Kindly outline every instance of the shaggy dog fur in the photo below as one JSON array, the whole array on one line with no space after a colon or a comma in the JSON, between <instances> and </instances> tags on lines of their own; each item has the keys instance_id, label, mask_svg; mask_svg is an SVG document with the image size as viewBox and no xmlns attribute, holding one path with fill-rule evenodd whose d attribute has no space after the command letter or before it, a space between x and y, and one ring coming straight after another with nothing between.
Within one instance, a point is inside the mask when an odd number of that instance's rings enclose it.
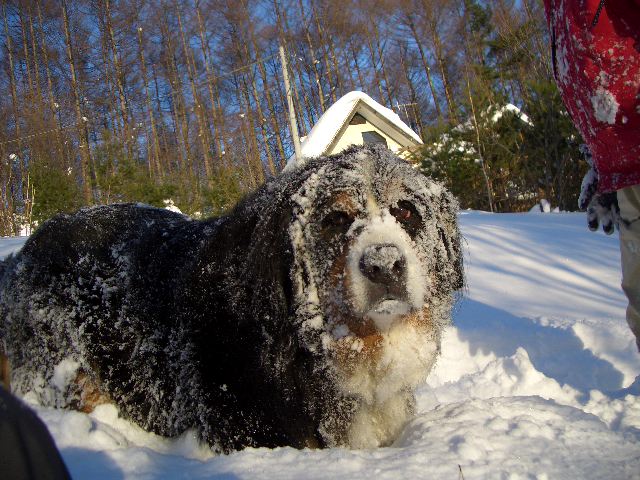
<instances>
[{"instance_id":1,"label":"shaggy dog fur","mask_svg":"<svg viewBox=\"0 0 640 480\"><path fill-rule=\"evenodd\" d=\"M192 427L215 449L224 452L249 446L370 446L390 444L413 413L413 388L425 378L439 351L441 330L448 323L454 294L463 284L456 202L450 193L381 147L354 147L336 156L316 159L270 181L238 205L229 216L197 222L175 213L133 203L84 209L73 215L60 215L45 223L28 241L20 253L5 262L0 287L0 334L12 367L12 385L18 394L35 395L41 404L89 411L99 403L114 402L123 416L160 435L175 436Z\"/></svg>"}]
</instances>

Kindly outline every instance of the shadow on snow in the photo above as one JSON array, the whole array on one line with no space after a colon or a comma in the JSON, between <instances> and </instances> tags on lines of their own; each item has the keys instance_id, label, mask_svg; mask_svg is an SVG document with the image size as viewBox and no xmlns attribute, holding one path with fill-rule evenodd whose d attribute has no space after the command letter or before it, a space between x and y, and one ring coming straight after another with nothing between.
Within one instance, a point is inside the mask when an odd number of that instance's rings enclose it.
<instances>
[{"instance_id":1,"label":"shadow on snow","mask_svg":"<svg viewBox=\"0 0 640 480\"><path fill-rule=\"evenodd\" d=\"M584 393L592 389L608 392L621 389L625 377L611 363L594 355L591 351L584 348L584 344L571 328L540 325L531 319L515 316L503 310L466 298L460 304L454 321L460 339L469 343L472 355L480 351L486 354L492 352L499 357L507 357L515 354L518 347L523 347L527 352L532 363L537 370L562 384L567 384Z\"/></svg>"}]
</instances>

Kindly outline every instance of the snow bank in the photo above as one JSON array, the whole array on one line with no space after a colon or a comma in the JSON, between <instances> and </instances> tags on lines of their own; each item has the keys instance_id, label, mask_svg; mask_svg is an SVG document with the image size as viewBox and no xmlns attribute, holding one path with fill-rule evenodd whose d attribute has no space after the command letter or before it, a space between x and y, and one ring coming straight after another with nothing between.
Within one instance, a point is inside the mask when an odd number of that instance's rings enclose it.
<instances>
[{"instance_id":1,"label":"snow bank","mask_svg":"<svg viewBox=\"0 0 640 480\"><path fill-rule=\"evenodd\" d=\"M20 237L0 237L0 260L6 257L10 254L19 250L26 241L28 237L24 236Z\"/></svg>"},{"instance_id":2,"label":"snow bank","mask_svg":"<svg viewBox=\"0 0 640 480\"><path fill-rule=\"evenodd\" d=\"M639 478L640 456L640 358L624 320L625 300L620 290L618 238L587 231L584 214L493 214L464 211L460 216L466 247L468 290L443 338L442 353L433 372L417 392L418 414L392 447L366 450L342 450L249 449L227 456L214 457L188 433L171 440L152 435L117 417L116 408L104 405L91 414L36 408L49 427L75 479L137 478L145 479L172 478L357 478L460 478L460 469L465 479L484 478L582 478ZM5 255L23 240L0 240L0 252Z\"/></svg>"}]
</instances>

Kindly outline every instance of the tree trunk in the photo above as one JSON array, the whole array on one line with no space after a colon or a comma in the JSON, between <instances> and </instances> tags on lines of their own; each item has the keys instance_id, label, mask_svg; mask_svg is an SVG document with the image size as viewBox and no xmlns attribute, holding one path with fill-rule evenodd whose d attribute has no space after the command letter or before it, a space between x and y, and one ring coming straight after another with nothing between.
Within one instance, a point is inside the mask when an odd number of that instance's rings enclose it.
<instances>
[{"instance_id":1,"label":"tree trunk","mask_svg":"<svg viewBox=\"0 0 640 480\"><path fill-rule=\"evenodd\" d=\"M186 106L182 88L182 82L178 70L176 62L176 54L171 37L170 31L166 21L166 17L163 17L161 28L167 44L167 51L166 55L167 63L166 67L171 88L171 94L175 117L176 134L177 138L182 138L184 153L180 167L180 170L184 178L190 178L194 173L192 164L193 160L189 141L189 130Z\"/></svg>"},{"instance_id":2,"label":"tree trunk","mask_svg":"<svg viewBox=\"0 0 640 480\"><path fill-rule=\"evenodd\" d=\"M382 104L386 101L384 99L385 97L382 88L382 83L378 73L377 64L376 65L375 55L371 39L371 34L368 30L366 36L367 46L369 51L371 63L373 69L374 77L374 81L378 88L379 92L379 100ZM388 107L392 107L389 104Z\"/></svg>"},{"instance_id":3,"label":"tree trunk","mask_svg":"<svg viewBox=\"0 0 640 480\"><path fill-rule=\"evenodd\" d=\"M303 26L312 62L312 70L314 74L316 86L318 91L319 103L322 113L326 110L325 106L324 95L322 84L318 69L318 65L320 62L316 57L315 52L308 25L305 20L305 16L303 2L302 0L298 0L300 12L301 22Z\"/></svg>"},{"instance_id":4,"label":"tree trunk","mask_svg":"<svg viewBox=\"0 0 640 480\"><path fill-rule=\"evenodd\" d=\"M223 148L221 134L221 129L220 110L217 106L219 102L219 95L217 89L214 84L215 80L211 70L210 59L210 54L208 45L206 41L204 25L202 18L198 0L196 0L195 7L197 16L199 35L201 43L201 49L206 70L208 91L210 99L213 124L214 138L217 159L222 162L222 154Z\"/></svg>"},{"instance_id":5,"label":"tree trunk","mask_svg":"<svg viewBox=\"0 0 640 480\"><path fill-rule=\"evenodd\" d=\"M312 16L315 22L316 28L318 32L320 43L323 46L322 51L326 72L327 78L329 85L330 91L329 93L333 102L337 101L335 92L336 88L336 85L333 80L331 72L331 65L329 60L328 49L328 43L326 38L322 27L318 17L314 2L310 2L312 12Z\"/></svg>"},{"instance_id":6,"label":"tree trunk","mask_svg":"<svg viewBox=\"0 0 640 480\"><path fill-rule=\"evenodd\" d=\"M160 162L160 150L154 112L153 111L151 96L149 91L146 65L145 60L142 33L142 27L138 27L137 32L139 51L139 57L142 79L144 85L147 115L149 120L151 131L151 142L148 138L147 144L152 143L148 153L149 157L149 170L152 177L155 173L160 177L164 177Z\"/></svg>"},{"instance_id":7,"label":"tree trunk","mask_svg":"<svg viewBox=\"0 0 640 480\"><path fill-rule=\"evenodd\" d=\"M9 63L9 76L12 106L14 117L14 122L15 134L18 140L18 149L20 156L22 148L20 138L21 136L20 121L17 97L16 82L13 58L13 49L6 11L6 6L3 2L2 6L5 31L6 46Z\"/></svg>"},{"instance_id":8,"label":"tree trunk","mask_svg":"<svg viewBox=\"0 0 640 480\"><path fill-rule=\"evenodd\" d=\"M104 109L106 110L105 131L110 123L111 131L115 139L124 139L125 136L123 128L121 128L118 111L118 100L115 91L118 88L114 86L113 76L114 76L109 53L110 49L108 37L106 33L106 27L103 26L103 31L101 37L101 49L102 59L105 70L105 82L109 93L108 100L108 106ZM104 11L103 16L104 19Z\"/></svg>"},{"instance_id":9,"label":"tree trunk","mask_svg":"<svg viewBox=\"0 0 640 480\"><path fill-rule=\"evenodd\" d=\"M34 68L36 93L37 95L39 105L44 104L43 99L40 82L39 61L38 56L37 41L36 36L34 30L32 14L31 5L28 8L28 14L29 30L31 39L32 55Z\"/></svg>"},{"instance_id":10,"label":"tree trunk","mask_svg":"<svg viewBox=\"0 0 640 480\"><path fill-rule=\"evenodd\" d=\"M196 115L196 121L198 125L198 136L200 140L207 182L211 181L213 177L208 141L209 136L208 127L206 123L206 116L203 111L201 102L195 82L195 65L191 65L191 58L185 37L184 30L182 22L182 18L178 4L174 0L174 7L177 17L180 33L183 51L187 67L187 72L191 87L193 99L195 104L194 108Z\"/></svg>"},{"instance_id":11,"label":"tree trunk","mask_svg":"<svg viewBox=\"0 0 640 480\"><path fill-rule=\"evenodd\" d=\"M281 42L285 50L286 57L291 58L290 50L286 38L286 34L289 30L288 23L288 18L285 9L281 9L278 0L273 0L274 9L275 9L278 21L278 29ZM303 113L303 104L297 83L292 75L291 83L294 96L294 103L296 107L299 131L300 135L304 135L307 131ZM303 91L303 99L307 110L309 122L312 126L315 122L313 115L309 108L309 103L302 82L302 78L299 66L297 62L295 62L297 76L300 80L300 84ZM283 99L282 104L285 104Z\"/></svg>"},{"instance_id":12,"label":"tree trunk","mask_svg":"<svg viewBox=\"0 0 640 480\"><path fill-rule=\"evenodd\" d=\"M162 108L161 104L156 65L152 62L151 67L152 78L154 83L154 98L156 106L156 110L159 114L158 136L160 151L160 164L159 164L162 175L170 175L175 171L173 163L182 158L179 147L177 155L171 154L169 146L167 128L162 115ZM174 121L173 108L172 109L172 121Z\"/></svg>"},{"instance_id":13,"label":"tree trunk","mask_svg":"<svg viewBox=\"0 0 640 480\"><path fill-rule=\"evenodd\" d=\"M439 68L449 112L449 116L451 123L457 123L457 107L453 98L443 56L442 48L442 44L435 24L431 26L431 31L434 44L436 57Z\"/></svg>"},{"instance_id":14,"label":"tree trunk","mask_svg":"<svg viewBox=\"0 0 640 480\"><path fill-rule=\"evenodd\" d=\"M377 51L380 62L381 70L385 85L385 90L387 95L388 105L392 108L393 103L390 84L385 65L383 52L380 43L379 30L374 22L374 37Z\"/></svg>"},{"instance_id":15,"label":"tree trunk","mask_svg":"<svg viewBox=\"0 0 640 480\"><path fill-rule=\"evenodd\" d=\"M256 129L251 104L249 93L249 88L245 77L243 75L242 80L243 88L240 89L244 100L245 119L248 121L247 140L251 144L252 152L250 159L253 164L255 185L261 185L264 181L264 170L262 164L257 140L255 130Z\"/></svg>"},{"instance_id":16,"label":"tree trunk","mask_svg":"<svg viewBox=\"0 0 640 480\"><path fill-rule=\"evenodd\" d=\"M418 99L415 87L411 78L408 66L406 62L406 53L401 53L400 58L401 64L404 74L405 80L409 89L410 95L410 100L412 104L414 115L415 120L418 128L420 137L424 139L425 137L424 127L421 119L417 112ZM405 51L409 51L407 46Z\"/></svg>"},{"instance_id":17,"label":"tree trunk","mask_svg":"<svg viewBox=\"0 0 640 480\"><path fill-rule=\"evenodd\" d=\"M256 83L255 76L252 72L248 72L242 76L245 87L243 91L247 107L247 114L251 127L252 136L255 136L253 112L252 112L246 76L251 75L250 79L252 95L255 103L258 117L258 122L260 129L269 168L271 174L275 175L276 171L269 145L268 138L268 133L266 129L266 120L264 116ZM242 63L246 61L250 58L250 53L246 42L238 35L234 35L235 47L238 57ZM257 141L255 141L257 158L260 159L259 149L257 147ZM261 177L260 181L264 180Z\"/></svg>"},{"instance_id":18,"label":"tree trunk","mask_svg":"<svg viewBox=\"0 0 640 480\"><path fill-rule=\"evenodd\" d=\"M407 18L407 23L418 48L425 73L436 112L439 120L443 122L443 117L431 72L422 44L419 38L415 24L412 18Z\"/></svg>"},{"instance_id":19,"label":"tree trunk","mask_svg":"<svg viewBox=\"0 0 640 480\"><path fill-rule=\"evenodd\" d=\"M248 23L249 32L254 50L256 54L257 63L261 78L266 101L270 116L271 127L276 138L277 147L280 161L278 167L280 169L284 168L285 160L285 154L281 136L281 127L274 106L270 85L265 67L260 55L260 49L253 26L250 17ZM243 4L247 17L249 16L249 12L246 6L246 2L243 0Z\"/></svg>"},{"instance_id":20,"label":"tree trunk","mask_svg":"<svg viewBox=\"0 0 640 480\"><path fill-rule=\"evenodd\" d=\"M124 144L129 158L133 159L132 135L124 86L124 76L120 61L111 19L110 0L104 0L104 3L106 27L113 58L113 63L115 71L115 76L120 106L120 112L123 124L123 128Z\"/></svg>"},{"instance_id":21,"label":"tree trunk","mask_svg":"<svg viewBox=\"0 0 640 480\"><path fill-rule=\"evenodd\" d=\"M76 74L76 69L73 52L73 47L70 33L67 6L67 0L61 0L66 48L71 80L71 85L73 94L76 117L76 124L78 136L80 141L81 169L82 184L85 204L89 205L93 203L90 180L90 155L87 131L84 118L82 114L78 84Z\"/></svg>"},{"instance_id":22,"label":"tree trunk","mask_svg":"<svg viewBox=\"0 0 640 480\"><path fill-rule=\"evenodd\" d=\"M485 181L487 192L487 196L490 212L494 212L494 203L493 198L494 196L489 177L488 170L484 157L483 149L474 103L471 93L468 71L467 70L466 80L467 88L467 92L471 108L473 124L476 135L476 146L479 157L480 163Z\"/></svg>"},{"instance_id":23,"label":"tree trunk","mask_svg":"<svg viewBox=\"0 0 640 480\"><path fill-rule=\"evenodd\" d=\"M31 64L28 46L28 42L25 23L24 16L22 9L19 9L19 16L22 36L23 50L25 61L25 68L27 75L29 91L29 96L32 102L36 97L35 89L31 70Z\"/></svg>"},{"instance_id":24,"label":"tree trunk","mask_svg":"<svg viewBox=\"0 0 640 480\"><path fill-rule=\"evenodd\" d=\"M258 184L256 177L258 173L254 173L253 158L256 154L253 141L252 140L255 136L249 129L246 124L246 118L251 116L242 110L247 108L243 101L243 95L241 91L239 78L235 77L234 80L236 97L240 108L240 127L242 134L242 139L244 147L244 153L243 157L246 164L250 188L254 189Z\"/></svg>"},{"instance_id":25,"label":"tree trunk","mask_svg":"<svg viewBox=\"0 0 640 480\"><path fill-rule=\"evenodd\" d=\"M365 89L365 84L359 64L357 57L357 52L353 47L352 45L351 52L353 57L355 69L356 69L358 80L360 84L360 88Z\"/></svg>"},{"instance_id":26,"label":"tree trunk","mask_svg":"<svg viewBox=\"0 0 640 480\"><path fill-rule=\"evenodd\" d=\"M356 90L356 86L353 75L353 70L351 67L351 62L348 56L349 47L345 44L342 48L341 51L343 58L345 68L348 72L347 78L349 82L350 87L350 91ZM363 88L361 85L359 88Z\"/></svg>"},{"instance_id":27,"label":"tree trunk","mask_svg":"<svg viewBox=\"0 0 640 480\"><path fill-rule=\"evenodd\" d=\"M47 79L47 91L50 109L53 120L57 127L56 140L57 142L59 162L65 170L70 166L66 160L67 155L64 155L64 146L62 138L62 126L59 113L58 114L59 109L55 100L53 92L53 84L51 72L49 65L49 59L46 38L44 32L41 10L39 0L36 0L36 7L38 19L38 29L40 37L40 41L42 52L43 61Z\"/></svg>"}]
</instances>

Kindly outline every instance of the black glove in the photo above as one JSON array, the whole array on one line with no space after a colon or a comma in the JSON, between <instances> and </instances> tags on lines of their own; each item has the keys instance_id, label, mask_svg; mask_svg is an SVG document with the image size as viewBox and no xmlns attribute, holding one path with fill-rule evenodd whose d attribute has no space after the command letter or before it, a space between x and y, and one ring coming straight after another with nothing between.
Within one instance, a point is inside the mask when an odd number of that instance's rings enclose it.
<instances>
[{"instance_id":1,"label":"black glove","mask_svg":"<svg viewBox=\"0 0 640 480\"><path fill-rule=\"evenodd\" d=\"M601 223L605 233L609 235L613 233L619 222L620 215L616 192L611 192L600 194L597 193L598 185L598 176L597 172L593 166L592 156L586 145L581 145L580 149L583 154L586 161L591 167L583 178L578 205L581 210L587 210L587 218L588 226L591 231L596 231Z\"/></svg>"}]
</instances>

